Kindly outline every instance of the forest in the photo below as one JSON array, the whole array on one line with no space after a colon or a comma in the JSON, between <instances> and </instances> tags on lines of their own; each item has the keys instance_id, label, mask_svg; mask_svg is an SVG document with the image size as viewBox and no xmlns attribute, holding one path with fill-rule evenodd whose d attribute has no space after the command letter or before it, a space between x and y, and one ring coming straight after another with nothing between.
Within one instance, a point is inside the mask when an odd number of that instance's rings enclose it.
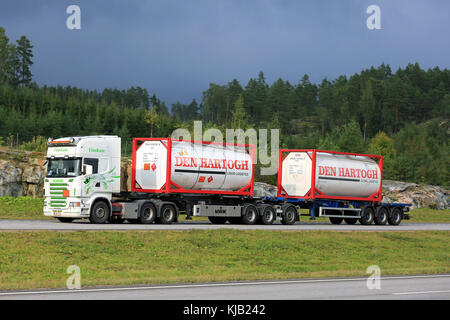
<instances>
[{"instance_id":1,"label":"forest","mask_svg":"<svg viewBox=\"0 0 450 320\"><path fill-rule=\"evenodd\" d=\"M202 94L201 101L193 100L187 103L176 102L170 108L154 94L139 86L122 89L113 88L100 91L66 86L51 87L37 84L33 79L32 71L33 59L33 46L25 35L13 42L7 37L5 29L0 27L0 144L30 150L45 151L47 137L56 137L78 135L115 134L122 137L123 153L130 154L132 137L167 137L177 128L186 128L192 130L194 120L203 120L203 129L216 128L224 131L228 128L280 129L280 148L311 148L384 155L384 178L430 184L450 185L449 162L450 70L436 67L423 70L418 63L410 63L393 71L388 64L373 66L349 76L343 75L335 79L324 79L318 83L311 82L308 75L299 75L297 84L281 79L268 84L262 71L242 85L236 78L225 84L211 83ZM257 176L258 180L273 183L277 180L275 176Z\"/></svg>"}]
</instances>

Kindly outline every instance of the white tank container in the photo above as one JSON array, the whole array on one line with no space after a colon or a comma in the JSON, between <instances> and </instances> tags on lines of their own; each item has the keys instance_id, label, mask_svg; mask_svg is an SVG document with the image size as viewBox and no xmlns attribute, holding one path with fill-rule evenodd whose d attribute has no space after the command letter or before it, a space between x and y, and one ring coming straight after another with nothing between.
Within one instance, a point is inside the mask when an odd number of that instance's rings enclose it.
<instances>
[{"instance_id":1,"label":"white tank container","mask_svg":"<svg viewBox=\"0 0 450 320\"><path fill-rule=\"evenodd\" d=\"M170 172L172 182L184 189L191 190L213 190L236 191L250 184L252 180L253 170L253 164L250 154L242 147L225 146L214 144L205 144L182 141L172 141L171 164ZM136 152L136 181L142 189L159 190L166 184L168 140L156 140L154 141L145 141Z\"/></svg>"},{"instance_id":2,"label":"white tank container","mask_svg":"<svg viewBox=\"0 0 450 320\"><path fill-rule=\"evenodd\" d=\"M362 156L357 156L316 152L316 165L315 188L320 191L323 195L345 197L369 197L378 191L381 184L381 171L376 161L370 157ZM281 186L289 196L296 197L306 197L311 188L312 170L313 165L312 156L312 152L290 152L283 161L282 168Z\"/></svg>"}]
</instances>

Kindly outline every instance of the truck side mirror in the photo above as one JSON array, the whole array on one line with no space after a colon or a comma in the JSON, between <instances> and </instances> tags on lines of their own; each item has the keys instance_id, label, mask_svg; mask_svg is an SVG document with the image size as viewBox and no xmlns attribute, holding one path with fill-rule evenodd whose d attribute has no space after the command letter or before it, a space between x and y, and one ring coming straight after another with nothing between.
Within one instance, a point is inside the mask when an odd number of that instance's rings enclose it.
<instances>
[{"instance_id":1,"label":"truck side mirror","mask_svg":"<svg viewBox=\"0 0 450 320\"><path fill-rule=\"evenodd\" d=\"M83 163L82 170L82 174L85 175L92 175L93 171L93 167L92 165L84 164Z\"/></svg>"}]
</instances>

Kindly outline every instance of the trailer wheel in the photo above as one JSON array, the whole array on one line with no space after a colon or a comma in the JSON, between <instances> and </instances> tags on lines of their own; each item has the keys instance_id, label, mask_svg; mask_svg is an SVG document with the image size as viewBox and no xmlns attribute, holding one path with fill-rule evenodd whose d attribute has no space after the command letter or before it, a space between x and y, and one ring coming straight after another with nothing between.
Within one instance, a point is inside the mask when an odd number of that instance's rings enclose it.
<instances>
[{"instance_id":1,"label":"trailer wheel","mask_svg":"<svg viewBox=\"0 0 450 320\"><path fill-rule=\"evenodd\" d=\"M333 224L341 224L344 219L339 217L329 217L330 222Z\"/></svg>"},{"instance_id":2,"label":"trailer wheel","mask_svg":"<svg viewBox=\"0 0 450 320\"><path fill-rule=\"evenodd\" d=\"M110 210L108 205L106 202L102 201L97 201L99 202L96 202L91 210L91 213L89 219L91 223L98 224L103 224L108 222L110 214Z\"/></svg>"},{"instance_id":3,"label":"trailer wheel","mask_svg":"<svg viewBox=\"0 0 450 320\"><path fill-rule=\"evenodd\" d=\"M65 223L69 223L73 221L74 219L75 218L70 218L58 217L57 219L61 222Z\"/></svg>"},{"instance_id":4,"label":"trailer wheel","mask_svg":"<svg viewBox=\"0 0 450 320\"><path fill-rule=\"evenodd\" d=\"M374 209L372 206L368 205L367 205L363 207L361 211L362 213L361 217L359 220L362 225L368 225L372 224L375 215L374 213Z\"/></svg>"},{"instance_id":5,"label":"trailer wheel","mask_svg":"<svg viewBox=\"0 0 450 320\"><path fill-rule=\"evenodd\" d=\"M150 202L147 202L143 204L140 209L139 219L141 223L146 224L150 224L154 222L156 217L156 209L154 205Z\"/></svg>"},{"instance_id":6,"label":"trailer wheel","mask_svg":"<svg viewBox=\"0 0 450 320\"><path fill-rule=\"evenodd\" d=\"M211 223L216 224L225 224L227 222L227 218L223 217L219 217L209 216L208 218Z\"/></svg>"},{"instance_id":7,"label":"trailer wheel","mask_svg":"<svg viewBox=\"0 0 450 320\"><path fill-rule=\"evenodd\" d=\"M384 206L381 206L377 208L375 217L374 221L376 225L384 225L387 223L388 219L389 213L388 209Z\"/></svg>"},{"instance_id":8,"label":"trailer wheel","mask_svg":"<svg viewBox=\"0 0 450 320\"><path fill-rule=\"evenodd\" d=\"M388 217L388 223L391 225L399 225L402 219L402 211L399 207L396 207L392 208L390 213Z\"/></svg>"},{"instance_id":9,"label":"trailer wheel","mask_svg":"<svg viewBox=\"0 0 450 320\"><path fill-rule=\"evenodd\" d=\"M270 205L266 205L268 206L264 206L261 210L260 220L262 224L267 225L272 225L275 219L275 209Z\"/></svg>"},{"instance_id":10,"label":"trailer wheel","mask_svg":"<svg viewBox=\"0 0 450 320\"><path fill-rule=\"evenodd\" d=\"M297 209L292 205L287 205L282 208L283 211L282 216L282 221L281 219L282 224L287 225L292 225L295 223L297 214Z\"/></svg>"},{"instance_id":11,"label":"trailer wheel","mask_svg":"<svg viewBox=\"0 0 450 320\"><path fill-rule=\"evenodd\" d=\"M159 221L164 224L170 224L174 222L176 218L176 211L173 205L164 205L161 209L161 216L159 217Z\"/></svg>"},{"instance_id":12,"label":"trailer wheel","mask_svg":"<svg viewBox=\"0 0 450 320\"><path fill-rule=\"evenodd\" d=\"M246 204L242 209L243 213L241 218L243 223L249 225L255 224L258 218L258 212L257 207L251 204Z\"/></svg>"},{"instance_id":13,"label":"trailer wheel","mask_svg":"<svg viewBox=\"0 0 450 320\"><path fill-rule=\"evenodd\" d=\"M345 223L351 225L352 225L356 224L358 219L354 218L344 218Z\"/></svg>"}]
</instances>

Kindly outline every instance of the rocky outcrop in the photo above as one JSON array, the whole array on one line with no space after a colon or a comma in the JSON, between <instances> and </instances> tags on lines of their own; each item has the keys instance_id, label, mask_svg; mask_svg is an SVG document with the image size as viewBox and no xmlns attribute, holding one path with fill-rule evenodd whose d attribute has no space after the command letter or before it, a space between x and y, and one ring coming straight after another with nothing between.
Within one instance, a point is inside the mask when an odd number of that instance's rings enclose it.
<instances>
[{"instance_id":1,"label":"rocky outcrop","mask_svg":"<svg viewBox=\"0 0 450 320\"><path fill-rule=\"evenodd\" d=\"M259 182L255 182L254 187L254 195L258 197L276 197L277 195L277 187L266 183Z\"/></svg>"},{"instance_id":2,"label":"rocky outcrop","mask_svg":"<svg viewBox=\"0 0 450 320\"><path fill-rule=\"evenodd\" d=\"M448 191L439 186L425 185L424 186L413 183L399 182L401 181L383 180L383 202L391 203L392 202L408 203L412 205L412 208L418 208L425 207L435 209L448 209Z\"/></svg>"},{"instance_id":3,"label":"rocky outcrop","mask_svg":"<svg viewBox=\"0 0 450 320\"><path fill-rule=\"evenodd\" d=\"M43 197L43 186L45 174L44 161L45 161L43 155L29 152L13 152L0 149L0 155L2 159L0 159L0 196L11 196L15 197L22 196Z\"/></svg>"}]
</instances>

